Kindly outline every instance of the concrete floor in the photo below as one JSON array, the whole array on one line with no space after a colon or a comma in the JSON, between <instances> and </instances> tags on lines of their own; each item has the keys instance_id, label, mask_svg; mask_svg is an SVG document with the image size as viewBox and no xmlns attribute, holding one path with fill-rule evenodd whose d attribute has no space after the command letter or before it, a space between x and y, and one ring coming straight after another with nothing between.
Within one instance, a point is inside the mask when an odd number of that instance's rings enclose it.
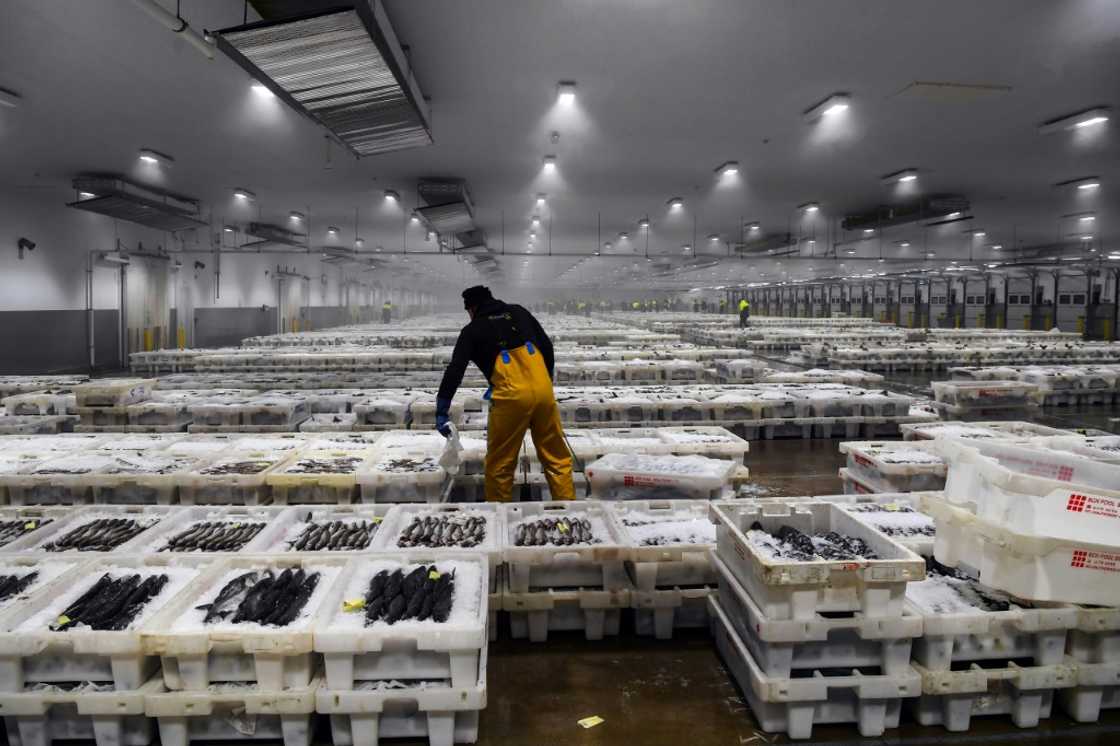
<instances>
[{"instance_id":1,"label":"concrete floor","mask_svg":"<svg viewBox=\"0 0 1120 746\"><path fill-rule=\"evenodd\" d=\"M788 738L761 733L705 632L689 631L668 642L634 637L631 618L624 617L621 637L590 643L576 633L553 634L545 645L511 640L504 626L499 641L490 646L488 709L482 714L479 745L522 744L569 746L617 744L670 744L747 746L789 742ZM813 744L949 744L1026 743L1044 746L1114 746L1120 742L1120 710L1106 712L1099 724L1076 725L1056 709L1056 715L1036 729L1019 730L1005 717L977 718L968 734L951 734L940 727L918 727L904 711L903 726L880 739L861 739L853 726L822 726L814 729ZM748 464L761 495L825 495L842 491L837 471L844 461L834 440L752 441ZM1048 410L1035 420L1060 427L1101 426L1117 412L1097 407L1086 411ZM594 714L606 722L586 731L576 721Z\"/></svg>"}]
</instances>

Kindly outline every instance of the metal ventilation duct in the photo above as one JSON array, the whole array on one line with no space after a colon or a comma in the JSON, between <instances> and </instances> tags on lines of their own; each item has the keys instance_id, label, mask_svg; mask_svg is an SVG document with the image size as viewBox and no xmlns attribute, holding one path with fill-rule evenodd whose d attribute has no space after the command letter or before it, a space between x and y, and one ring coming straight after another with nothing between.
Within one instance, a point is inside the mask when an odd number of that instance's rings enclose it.
<instances>
[{"instance_id":1,"label":"metal ventilation duct","mask_svg":"<svg viewBox=\"0 0 1120 746\"><path fill-rule=\"evenodd\" d=\"M970 208L970 204L966 197L958 195L933 195L893 206L880 206L864 212L845 217L840 226L845 230L859 230L867 228L877 228L901 225L943 217L955 212L966 213Z\"/></svg>"},{"instance_id":2,"label":"metal ventilation duct","mask_svg":"<svg viewBox=\"0 0 1120 746\"><path fill-rule=\"evenodd\" d=\"M763 254L788 248L796 241L791 233L772 233L753 240L735 244L734 248L737 252L745 254Z\"/></svg>"},{"instance_id":3,"label":"metal ventilation duct","mask_svg":"<svg viewBox=\"0 0 1120 746\"><path fill-rule=\"evenodd\" d=\"M428 106L410 70L380 0L359 0L343 7L280 20L263 21L214 32L220 49L292 107L323 125L359 157L432 144Z\"/></svg>"},{"instance_id":4,"label":"metal ventilation duct","mask_svg":"<svg viewBox=\"0 0 1120 746\"><path fill-rule=\"evenodd\" d=\"M455 202L446 204L418 208L417 212L430 228L443 235L450 235L469 232L473 230L475 226L466 202Z\"/></svg>"},{"instance_id":5,"label":"metal ventilation duct","mask_svg":"<svg viewBox=\"0 0 1120 746\"><path fill-rule=\"evenodd\" d=\"M275 225L255 222L251 222L246 230L246 234L263 240L267 242L292 246L305 247L307 238L306 234L297 233Z\"/></svg>"},{"instance_id":6,"label":"metal ventilation duct","mask_svg":"<svg viewBox=\"0 0 1120 746\"><path fill-rule=\"evenodd\" d=\"M208 226L207 222L200 218L198 202L194 199L156 188L140 185L118 176L97 174L79 176L73 180L73 188L80 193L94 195L67 204L68 206L139 224L162 231L174 232Z\"/></svg>"}]
</instances>

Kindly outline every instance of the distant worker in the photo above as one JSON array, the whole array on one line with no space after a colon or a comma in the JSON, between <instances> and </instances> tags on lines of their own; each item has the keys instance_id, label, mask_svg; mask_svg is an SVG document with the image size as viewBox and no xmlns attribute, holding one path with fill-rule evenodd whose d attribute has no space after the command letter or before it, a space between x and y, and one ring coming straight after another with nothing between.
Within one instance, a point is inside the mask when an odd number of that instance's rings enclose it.
<instances>
[{"instance_id":1,"label":"distant worker","mask_svg":"<svg viewBox=\"0 0 1120 746\"><path fill-rule=\"evenodd\" d=\"M749 324L750 306L749 302L744 298L739 301L739 328L746 328Z\"/></svg>"},{"instance_id":2,"label":"distant worker","mask_svg":"<svg viewBox=\"0 0 1120 746\"><path fill-rule=\"evenodd\" d=\"M632 304L632 309L633 311L637 311L641 310L641 304L639 301L635 300Z\"/></svg>"},{"instance_id":3,"label":"distant worker","mask_svg":"<svg viewBox=\"0 0 1120 746\"><path fill-rule=\"evenodd\" d=\"M553 345L537 320L525 308L495 299L486 286L474 286L462 292L465 308L472 320L461 330L437 394L436 427L447 438L451 434L449 413L453 397L461 383L468 364L473 361L491 385L487 394L491 402L487 432L487 450L485 460L485 493L486 501L511 501L516 466L526 430L530 431L553 500L575 500L570 453L565 439L552 384L554 360Z\"/></svg>"},{"instance_id":4,"label":"distant worker","mask_svg":"<svg viewBox=\"0 0 1120 746\"><path fill-rule=\"evenodd\" d=\"M382 323L386 324L390 323L392 315L392 305L390 301L386 300L383 305L382 310Z\"/></svg>"},{"instance_id":5,"label":"distant worker","mask_svg":"<svg viewBox=\"0 0 1120 746\"><path fill-rule=\"evenodd\" d=\"M721 298L719 302L719 313L725 313L727 310L727 302L725 298Z\"/></svg>"}]
</instances>

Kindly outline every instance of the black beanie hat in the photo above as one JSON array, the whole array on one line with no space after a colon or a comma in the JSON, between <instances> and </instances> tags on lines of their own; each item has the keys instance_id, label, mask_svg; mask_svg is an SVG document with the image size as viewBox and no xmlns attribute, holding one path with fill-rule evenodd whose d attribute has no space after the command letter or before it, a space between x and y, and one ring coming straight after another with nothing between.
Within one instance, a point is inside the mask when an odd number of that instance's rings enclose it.
<instances>
[{"instance_id":1,"label":"black beanie hat","mask_svg":"<svg viewBox=\"0 0 1120 746\"><path fill-rule=\"evenodd\" d=\"M477 285L464 290L462 294L465 309L475 308L488 301L493 300L492 294L489 288L481 285Z\"/></svg>"}]
</instances>

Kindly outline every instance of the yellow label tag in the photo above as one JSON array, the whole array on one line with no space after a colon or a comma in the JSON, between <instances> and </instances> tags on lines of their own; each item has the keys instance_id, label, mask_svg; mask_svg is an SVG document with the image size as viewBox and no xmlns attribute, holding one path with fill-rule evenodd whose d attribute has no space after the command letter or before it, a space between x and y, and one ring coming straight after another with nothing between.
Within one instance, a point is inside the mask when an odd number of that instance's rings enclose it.
<instances>
[{"instance_id":1,"label":"yellow label tag","mask_svg":"<svg viewBox=\"0 0 1120 746\"><path fill-rule=\"evenodd\" d=\"M894 503L889 503L883 505L884 510L889 511L899 511L899 505Z\"/></svg>"},{"instance_id":2,"label":"yellow label tag","mask_svg":"<svg viewBox=\"0 0 1120 746\"><path fill-rule=\"evenodd\" d=\"M589 729L601 724L606 721L601 716L594 715L578 720L577 723L585 729Z\"/></svg>"},{"instance_id":3,"label":"yellow label tag","mask_svg":"<svg viewBox=\"0 0 1120 746\"><path fill-rule=\"evenodd\" d=\"M371 522L375 523L379 523L383 521L383 517L377 516L371 518Z\"/></svg>"},{"instance_id":4,"label":"yellow label tag","mask_svg":"<svg viewBox=\"0 0 1120 746\"><path fill-rule=\"evenodd\" d=\"M65 615L60 615L56 621L56 626L62 626L67 624L71 622L71 618Z\"/></svg>"},{"instance_id":5,"label":"yellow label tag","mask_svg":"<svg viewBox=\"0 0 1120 746\"><path fill-rule=\"evenodd\" d=\"M569 524L565 521L562 520L557 522L557 529L562 533L567 533L569 530Z\"/></svg>"},{"instance_id":6,"label":"yellow label tag","mask_svg":"<svg viewBox=\"0 0 1120 746\"><path fill-rule=\"evenodd\" d=\"M24 530L34 530L39 525L34 521L30 521L24 524Z\"/></svg>"},{"instance_id":7,"label":"yellow label tag","mask_svg":"<svg viewBox=\"0 0 1120 746\"><path fill-rule=\"evenodd\" d=\"M435 570L431 570L429 573L428 578L433 581L437 580L442 576L439 572Z\"/></svg>"},{"instance_id":8,"label":"yellow label tag","mask_svg":"<svg viewBox=\"0 0 1120 746\"><path fill-rule=\"evenodd\" d=\"M364 610L366 605L364 598L363 599L347 600L343 602L343 612L352 613Z\"/></svg>"},{"instance_id":9,"label":"yellow label tag","mask_svg":"<svg viewBox=\"0 0 1120 746\"><path fill-rule=\"evenodd\" d=\"M237 529L241 527L241 523L239 522L235 523L232 526L233 529Z\"/></svg>"}]
</instances>

